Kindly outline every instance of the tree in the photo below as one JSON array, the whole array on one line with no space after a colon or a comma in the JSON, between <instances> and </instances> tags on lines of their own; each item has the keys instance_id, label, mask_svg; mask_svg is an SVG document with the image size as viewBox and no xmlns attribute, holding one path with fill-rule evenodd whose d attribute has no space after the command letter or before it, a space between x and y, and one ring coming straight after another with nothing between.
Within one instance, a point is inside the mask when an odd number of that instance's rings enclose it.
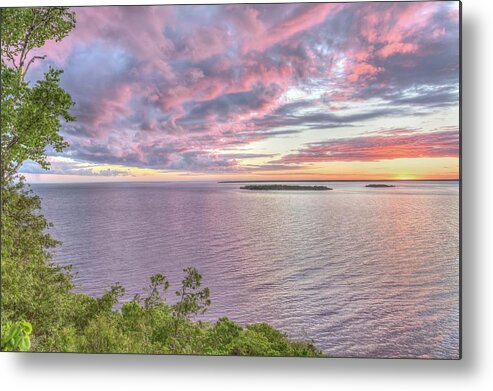
<instances>
[{"instance_id":1,"label":"tree","mask_svg":"<svg viewBox=\"0 0 493 391\"><path fill-rule=\"evenodd\" d=\"M158 273L150 277L150 284L147 290L149 295L143 300L144 304L144 308L149 309L147 308L152 308L164 302L164 298L162 295L164 295L169 287L169 283L165 276L160 273ZM160 287L162 291L162 294L160 292Z\"/></svg>"},{"instance_id":2,"label":"tree","mask_svg":"<svg viewBox=\"0 0 493 391\"><path fill-rule=\"evenodd\" d=\"M34 49L42 47L47 40L61 41L75 27L75 14L64 7L39 8L5 8L1 10L1 105L1 183L3 188L14 180L23 162L30 158L46 169L50 166L46 158L46 147L51 147L59 153L68 145L59 133L63 121L67 122L75 120L68 110L74 105L70 95L60 87L60 76L63 71L50 67L41 80L32 85L26 79L27 72L35 62L47 56L34 53Z\"/></svg>"},{"instance_id":3,"label":"tree","mask_svg":"<svg viewBox=\"0 0 493 391\"><path fill-rule=\"evenodd\" d=\"M182 290L176 291L176 295L181 299L174 305L174 312L177 318L188 317L191 315L202 314L206 312L211 303L209 296L210 295L209 288L200 289L202 277L196 268L189 267L183 270L186 274L184 279L182 281Z\"/></svg>"},{"instance_id":4,"label":"tree","mask_svg":"<svg viewBox=\"0 0 493 391\"><path fill-rule=\"evenodd\" d=\"M53 265L49 249L58 244L45 230L51 226L40 213L40 199L27 190L18 171L23 162L29 159L37 162L44 168L48 168L49 164L46 159L46 148L51 147L58 152L67 146L59 132L63 121L73 121L69 111L73 104L70 95L59 86L62 71L51 68L34 84L25 79L32 64L46 57L35 52L48 40L61 41L75 26L75 14L62 7L46 8L4 8L0 10L1 22L0 101L1 171L1 219L2 331L9 321L16 326L22 319L29 319L36 335L33 344L35 348L41 344L49 350L58 348L63 334L65 320L71 311L71 298L68 294L73 287L69 268ZM11 341L24 341L18 348L28 348L26 341L27 332L18 333L17 325Z\"/></svg>"}]
</instances>

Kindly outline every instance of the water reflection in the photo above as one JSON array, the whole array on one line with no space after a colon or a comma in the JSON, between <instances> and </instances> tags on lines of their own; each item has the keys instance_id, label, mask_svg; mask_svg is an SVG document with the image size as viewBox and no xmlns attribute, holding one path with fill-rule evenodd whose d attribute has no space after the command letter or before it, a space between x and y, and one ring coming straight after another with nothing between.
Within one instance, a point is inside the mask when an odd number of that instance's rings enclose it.
<instances>
[{"instance_id":1,"label":"water reflection","mask_svg":"<svg viewBox=\"0 0 493 391\"><path fill-rule=\"evenodd\" d=\"M414 357L441 357L454 358L458 356L458 328L459 200L457 183L410 183L387 189L368 189L361 183L333 183L331 192L258 192L239 189L239 185L201 184L116 184L42 185L33 187L42 197L46 217L55 223L54 235L65 243L57 252L56 261L74 264L81 291L96 295L117 280L127 288L128 297L139 291L153 273L164 272L176 286L181 279L182 268L192 265L200 270L212 293L213 306L205 318L212 319L226 315L242 323L266 321L283 330L294 338L313 339L326 353L345 356Z\"/></svg>"}]
</instances>

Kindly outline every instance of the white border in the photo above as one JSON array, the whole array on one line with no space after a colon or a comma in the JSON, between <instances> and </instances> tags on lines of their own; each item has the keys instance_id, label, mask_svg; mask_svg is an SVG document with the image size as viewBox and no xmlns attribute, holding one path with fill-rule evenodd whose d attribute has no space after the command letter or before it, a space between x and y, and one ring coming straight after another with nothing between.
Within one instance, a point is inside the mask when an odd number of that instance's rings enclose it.
<instances>
[{"instance_id":1,"label":"white border","mask_svg":"<svg viewBox=\"0 0 493 391\"><path fill-rule=\"evenodd\" d=\"M493 129L490 118L493 104L491 97L493 65L493 2L481 0L463 0L463 230L463 361L451 361L335 359L246 358L212 357L167 357L111 355L17 354L0 353L0 386L6 390L100 390L221 390L359 390L371 391L402 390L422 391L429 390L490 390L493 383L493 257L491 250L493 213ZM103 1L85 0L44 1L24 0L2 0L2 6L146 4L165 4L165 1L107 0ZM208 3L200 0L182 1L178 3Z\"/></svg>"}]
</instances>

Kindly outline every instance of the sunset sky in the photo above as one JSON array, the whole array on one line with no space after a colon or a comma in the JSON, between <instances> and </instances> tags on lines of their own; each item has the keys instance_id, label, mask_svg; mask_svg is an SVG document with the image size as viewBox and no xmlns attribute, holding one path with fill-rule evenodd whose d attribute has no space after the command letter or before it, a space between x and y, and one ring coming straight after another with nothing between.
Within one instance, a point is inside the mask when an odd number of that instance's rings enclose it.
<instances>
[{"instance_id":1,"label":"sunset sky","mask_svg":"<svg viewBox=\"0 0 493 391\"><path fill-rule=\"evenodd\" d=\"M31 182L196 180L347 179L458 179L459 151L459 2L417 2L413 3L360 3L110 7L74 8L78 25L62 42L49 42L37 52L47 55L47 59L32 67L28 76L31 81L38 80L49 65L64 69L62 84L76 103L72 111L78 121L63 126L63 134L71 146L61 154L50 151L51 171L46 172L33 162L26 162L21 170Z\"/></svg>"}]
</instances>

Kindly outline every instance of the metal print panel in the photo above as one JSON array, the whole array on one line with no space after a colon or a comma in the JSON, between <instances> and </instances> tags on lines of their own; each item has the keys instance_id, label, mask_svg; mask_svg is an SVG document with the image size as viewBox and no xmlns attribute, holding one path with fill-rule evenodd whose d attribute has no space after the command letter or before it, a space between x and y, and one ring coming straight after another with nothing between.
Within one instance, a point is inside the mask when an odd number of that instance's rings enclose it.
<instances>
[{"instance_id":1,"label":"metal print panel","mask_svg":"<svg viewBox=\"0 0 493 391\"><path fill-rule=\"evenodd\" d=\"M220 355L460 359L460 3L455 1L419 2L379 2L8 8L1 9L2 294L1 347L3 351Z\"/></svg>"}]
</instances>

